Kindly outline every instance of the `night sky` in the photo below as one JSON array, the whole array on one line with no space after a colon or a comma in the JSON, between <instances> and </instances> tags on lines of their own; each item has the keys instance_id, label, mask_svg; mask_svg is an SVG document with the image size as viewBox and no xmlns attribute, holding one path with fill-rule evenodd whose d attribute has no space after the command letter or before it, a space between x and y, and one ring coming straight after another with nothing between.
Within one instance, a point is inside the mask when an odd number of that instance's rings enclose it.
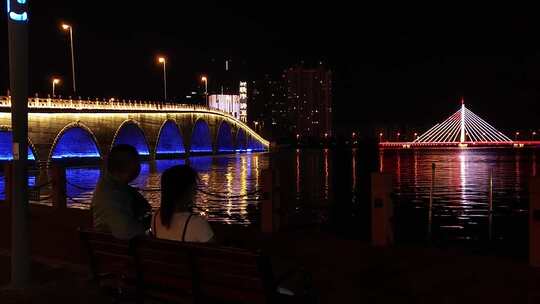
<instances>
[{"instance_id":1,"label":"night sky","mask_svg":"<svg viewBox=\"0 0 540 304\"><path fill-rule=\"evenodd\" d=\"M334 1L328 3L289 1L230 1L225 2L189 1L165 1L159 6L154 1L30 1L31 93L49 94L51 76L58 75L65 80L58 93L69 96L70 66L67 34L59 29L62 20L74 25L79 89L81 96L117 97L158 100L162 93L161 69L156 63L156 54L165 54L169 59L168 65L169 97L182 97L195 88L202 73L211 75L224 67L224 59L231 59L234 71L245 79L256 80L267 74L279 77L284 68L302 62L308 66L322 60L334 70L334 92L335 124L338 131L355 127L361 131L384 126L422 130L458 110L462 95L470 109L504 131L527 130L540 127L538 116L540 112L540 24L532 9L512 13L507 7L494 11L492 7L473 10L469 7L393 7L389 4L383 8L365 7ZM3 95L8 87L7 21L3 9L0 26L0 89Z\"/></svg>"}]
</instances>

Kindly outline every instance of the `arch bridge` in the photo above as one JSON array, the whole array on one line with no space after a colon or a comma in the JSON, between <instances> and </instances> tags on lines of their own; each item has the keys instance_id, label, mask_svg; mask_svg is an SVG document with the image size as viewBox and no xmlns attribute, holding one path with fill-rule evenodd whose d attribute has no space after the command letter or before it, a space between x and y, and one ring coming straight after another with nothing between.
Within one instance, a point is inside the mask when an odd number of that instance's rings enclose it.
<instances>
[{"instance_id":1,"label":"arch bridge","mask_svg":"<svg viewBox=\"0 0 540 304\"><path fill-rule=\"evenodd\" d=\"M102 159L115 144L129 144L135 147L142 156L151 159L193 154L230 153L268 150L270 144L243 122L227 113L205 107L182 104L172 104L131 101L70 100L43 98L29 98L29 158L43 162L85 159ZM12 158L11 145L11 102L9 97L0 97L0 160L8 160Z\"/></svg>"}]
</instances>

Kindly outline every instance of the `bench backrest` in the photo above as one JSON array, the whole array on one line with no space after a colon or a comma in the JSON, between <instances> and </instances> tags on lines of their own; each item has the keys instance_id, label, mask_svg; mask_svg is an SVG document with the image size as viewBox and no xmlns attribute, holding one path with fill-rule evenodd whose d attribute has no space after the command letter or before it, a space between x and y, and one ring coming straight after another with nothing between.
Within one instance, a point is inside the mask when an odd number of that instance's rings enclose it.
<instances>
[{"instance_id":1,"label":"bench backrest","mask_svg":"<svg viewBox=\"0 0 540 304\"><path fill-rule=\"evenodd\" d=\"M273 281L271 268L269 259L265 256L244 250L214 247L196 247L194 257L197 273L199 285L198 287L204 302L220 302L217 300L234 303L267 303L273 293Z\"/></svg>"},{"instance_id":2,"label":"bench backrest","mask_svg":"<svg viewBox=\"0 0 540 304\"><path fill-rule=\"evenodd\" d=\"M85 245L88 253L90 268L93 278L102 281L107 281L107 284L113 284L116 286L110 286L116 288L128 281L132 281L135 277L135 259L133 253L133 244L129 241L122 241L115 238L110 234L91 231L82 231L81 229L80 234L81 239Z\"/></svg>"},{"instance_id":3,"label":"bench backrest","mask_svg":"<svg viewBox=\"0 0 540 304\"><path fill-rule=\"evenodd\" d=\"M88 231L81 231L81 236L90 247L89 252L91 256L91 267L95 273L105 271L121 273L130 273L125 267L130 267L135 274L139 297L178 303L268 303L275 291L269 258L261 254L245 250L219 247L209 244L184 243L173 241L150 239L140 239L129 242L117 240L110 235Z\"/></svg>"},{"instance_id":4,"label":"bench backrest","mask_svg":"<svg viewBox=\"0 0 540 304\"><path fill-rule=\"evenodd\" d=\"M195 272L193 268L193 252L189 250L187 246L182 246L182 244L177 242L163 242L151 239L141 239L137 244L135 252L138 278L137 288L143 297L174 303L189 303L196 302L194 298L194 292Z\"/></svg>"}]
</instances>

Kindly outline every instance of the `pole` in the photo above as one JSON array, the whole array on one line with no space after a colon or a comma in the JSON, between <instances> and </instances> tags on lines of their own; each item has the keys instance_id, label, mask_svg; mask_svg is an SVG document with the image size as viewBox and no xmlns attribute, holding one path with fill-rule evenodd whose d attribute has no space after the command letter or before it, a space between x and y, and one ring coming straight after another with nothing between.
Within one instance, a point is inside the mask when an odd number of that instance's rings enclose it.
<instances>
[{"instance_id":1,"label":"pole","mask_svg":"<svg viewBox=\"0 0 540 304\"><path fill-rule=\"evenodd\" d=\"M205 92L206 102L206 106L209 107L208 94L208 81L206 78L205 83Z\"/></svg>"},{"instance_id":2,"label":"pole","mask_svg":"<svg viewBox=\"0 0 540 304\"><path fill-rule=\"evenodd\" d=\"M27 30L28 18L28 1L16 0L8 0L7 6L8 20L9 66L11 98L11 119L13 136L12 143L13 160L12 183L12 209L11 246L11 282L14 287L21 288L28 285L30 278L30 267L29 216L27 179L28 121L28 34Z\"/></svg>"},{"instance_id":3,"label":"pole","mask_svg":"<svg viewBox=\"0 0 540 304\"><path fill-rule=\"evenodd\" d=\"M491 167L489 174L489 191L488 210L489 232L489 239L491 242L492 238L492 231L493 211L493 170Z\"/></svg>"},{"instance_id":4,"label":"pole","mask_svg":"<svg viewBox=\"0 0 540 304\"><path fill-rule=\"evenodd\" d=\"M74 49L73 32L73 28L71 25L69 26L70 36L71 52L72 70L72 74L73 92L75 96L76 94L76 83L75 68Z\"/></svg>"},{"instance_id":5,"label":"pole","mask_svg":"<svg viewBox=\"0 0 540 304\"><path fill-rule=\"evenodd\" d=\"M53 79L52 86L52 96L54 99L55 93L55 82Z\"/></svg>"},{"instance_id":6,"label":"pole","mask_svg":"<svg viewBox=\"0 0 540 304\"><path fill-rule=\"evenodd\" d=\"M432 163L432 174L430 190L429 197L428 216L428 240L431 240L432 234L432 217L433 197L435 178L435 170L436 166L435 163Z\"/></svg>"},{"instance_id":7,"label":"pole","mask_svg":"<svg viewBox=\"0 0 540 304\"><path fill-rule=\"evenodd\" d=\"M164 83L164 99L166 102L167 98L167 88L166 71L166 61L164 61L163 63L163 67Z\"/></svg>"},{"instance_id":8,"label":"pole","mask_svg":"<svg viewBox=\"0 0 540 304\"><path fill-rule=\"evenodd\" d=\"M461 113L460 122L460 143L464 143L466 139L465 136L465 110L464 100L462 99Z\"/></svg>"}]
</instances>

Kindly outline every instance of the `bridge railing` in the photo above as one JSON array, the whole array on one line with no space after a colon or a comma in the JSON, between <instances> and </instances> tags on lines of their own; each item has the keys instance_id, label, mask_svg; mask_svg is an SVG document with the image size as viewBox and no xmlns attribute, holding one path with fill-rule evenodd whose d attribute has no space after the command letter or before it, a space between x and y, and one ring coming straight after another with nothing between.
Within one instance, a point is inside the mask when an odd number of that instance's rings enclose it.
<instances>
[{"instance_id":1,"label":"bridge railing","mask_svg":"<svg viewBox=\"0 0 540 304\"><path fill-rule=\"evenodd\" d=\"M202 106L188 104L166 103L162 103L146 101L133 100L101 99L90 100L76 99L61 99L30 97L28 100L28 104L29 108L50 108L54 109L101 110L130 110L153 111L164 111L169 110L173 111L184 110L209 110L228 114L228 113ZM11 107L11 101L10 97L0 96L0 107Z\"/></svg>"},{"instance_id":2,"label":"bridge railing","mask_svg":"<svg viewBox=\"0 0 540 304\"><path fill-rule=\"evenodd\" d=\"M96 98L95 100L46 98L30 97L28 100L28 107L31 109L71 110L84 111L103 110L118 111L133 111L156 112L191 112L195 111L206 112L221 115L228 118L249 131L250 134L266 146L270 145L267 141L255 132L250 129L245 123L228 113L220 110L198 105L173 103L166 103L135 100L101 99ZM8 96L0 96L0 108L11 108L11 98Z\"/></svg>"}]
</instances>

